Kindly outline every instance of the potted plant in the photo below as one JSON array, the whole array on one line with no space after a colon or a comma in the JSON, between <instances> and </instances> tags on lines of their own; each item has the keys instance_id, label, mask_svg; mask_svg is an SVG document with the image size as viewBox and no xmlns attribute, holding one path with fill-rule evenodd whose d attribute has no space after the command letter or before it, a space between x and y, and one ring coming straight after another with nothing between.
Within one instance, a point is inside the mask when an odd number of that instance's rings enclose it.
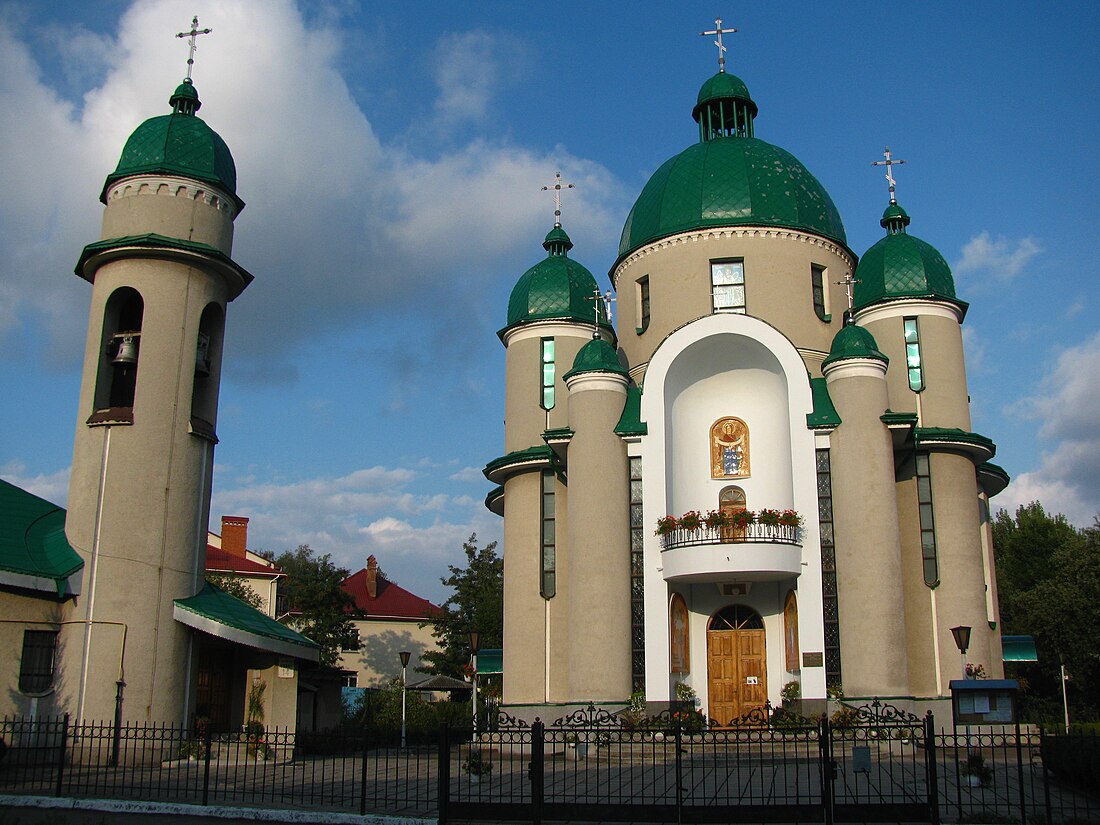
<instances>
[{"instance_id":1,"label":"potted plant","mask_svg":"<svg viewBox=\"0 0 1100 825\"><path fill-rule=\"evenodd\" d=\"M972 680L986 679L986 674L982 664L967 663L965 666L965 674L967 679Z\"/></svg>"},{"instance_id":2,"label":"potted plant","mask_svg":"<svg viewBox=\"0 0 1100 825\"><path fill-rule=\"evenodd\" d=\"M781 690L780 694L785 708L791 708L800 699L801 693L801 685L799 681L795 680L791 680L786 683Z\"/></svg>"},{"instance_id":3,"label":"potted plant","mask_svg":"<svg viewBox=\"0 0 1100 825\"><path fill-rule=\"evenodd\" d=\"M800 527L802 522L801 516L795 510L787 509L779 513L778 518L779 525L789 527Z\"/></svg>"},{"instance_id":4,"label":"potted plant","mask_svg":"<svg viewBox=\"0 0 1100 825\"><path fill-rule=\"evenodd\" d=\"M756 516L754 512L750 510L734 510L730 515L730 521L732 526L738 529L745 529L756 521Z\"/></svg>"},{"instance_id":5,"label":"potted plant","mask_svg":"<svg viewBox=\"0 0 1100 825\"><path fill-rule=\"evenodd\" d=\"M992 781L993 773L990 767L985 764L984 758L980 752L971 750L968 754L966 760L961 766L960 771L966 784L970 787L980 787L988 785Z\"/></svg>"},{"instance_id":6,"label":"potted plant","mask_svg":"<svg viewBox=\"0 0 1100 825\"><path fill-rule=\"evenodd\" d=\"M728 527L730 524L728 514L720 510L709 510L704 517L704 524L711 529L720 529Z\"/></svg>"},{"instance_id":7,"label":"potted plant","mask_svg":"<svg viewBox=\"0 0 1100 825\"><path fill-rule=\"evenodd\" d=\"M780 515L779 511L763 508L758 512L756 519L757 523L770 527L775 527L779 525L779 521Z\"/></svg>"},{"instance_id":8,"label":"potted plant","mask_svg":"<svg viewBox=\"0 0 1100 825\"><path fill-rule=\"evenodd\" d=\"M678 520L673 516L667 515L657 520L657 524L656 535L661 536L667 536L679 528Z\"/></svg>"},{"instance_id":9,"label":"potted plant","mask_svg":"<svg viewBox=\"0 0 1100 825\"><path fill-rule=\"evenodd\" d=\"M471 784L477 784L482 776L486 776L490 775L493 769L493 764L483 752L480 748L471 748L467 757L462 763L461 768L465 773L469 775Z\"/></svg>"}]
</instances>

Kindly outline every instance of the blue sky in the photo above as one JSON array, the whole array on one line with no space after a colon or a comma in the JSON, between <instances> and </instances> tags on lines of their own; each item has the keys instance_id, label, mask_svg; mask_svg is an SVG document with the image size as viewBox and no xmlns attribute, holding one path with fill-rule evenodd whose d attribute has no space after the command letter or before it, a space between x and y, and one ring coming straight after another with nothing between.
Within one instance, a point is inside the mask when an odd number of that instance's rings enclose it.
<instances>
[{"instance_id":1,"label":"blue sky","mask_svg":"<svg viewBox=\"0 0 1100 825\"><path fill-rule=\"evenodd\" d=\"M167 112L167 97L185 71L186 43L173 37L196 14L214 33L200 39L194 76L206 119L233 149L245 210L237 220L234 256L257 280L229 309L212 513L250 516L250 545L279 552L305 542L355 571L372 552L392 578L427 598L444 598L439 581L469 533L499 539L501 523L481 506L489 486L479 469L503 450L503 349L496 337L514 281L544 255L539 243L553 222L553 199L539 190L558 170L578 187L565 195L562 218L580 259L604 285L626 214L651 172L697 138L690 114L699 85L716 70L716 49L697 32L712 27L716 10L739 32L727 37L729 70L744 79L760 109L756 136L792 151L831 192L857 255L878 239L887 193L881 171L871 167L887 143L908 164L896 169L899 200L913 218L909 231L936 246L954 267L958 295L972 304L964 325L974 429L994 439L1013 484L994 504L1008 508L1036 498L1083 527L1100 511L1100 338L1097 315L1096 205L1100 8L1096 3L1035 4L898 4L530 3L396 4L153 0L146 2L0 4L0 181L0 387L0 476L65 504L90 287L71 273L81 247L99 238L99 192L129 133L145 118Z\"/></svg>"}]
</instances>

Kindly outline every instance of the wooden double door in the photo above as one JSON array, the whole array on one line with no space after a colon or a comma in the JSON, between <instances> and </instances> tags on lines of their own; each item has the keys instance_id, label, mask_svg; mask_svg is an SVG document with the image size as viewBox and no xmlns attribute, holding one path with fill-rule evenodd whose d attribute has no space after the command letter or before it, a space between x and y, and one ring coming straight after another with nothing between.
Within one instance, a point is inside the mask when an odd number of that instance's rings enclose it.
<instances>
[{"instance_id":1,"label":"wooden double door","mask_svg":"<svg viewBox=\"0 0 1100 825\"><path fill-rule=\"evenodd\" d=\"M754 708L763 707L767 701L766 642L762 619L756 612L742 606L732 606L721 611L712 618L707 634L709 718L724 726L742 717Z\"/></svg>"}]
</instances>

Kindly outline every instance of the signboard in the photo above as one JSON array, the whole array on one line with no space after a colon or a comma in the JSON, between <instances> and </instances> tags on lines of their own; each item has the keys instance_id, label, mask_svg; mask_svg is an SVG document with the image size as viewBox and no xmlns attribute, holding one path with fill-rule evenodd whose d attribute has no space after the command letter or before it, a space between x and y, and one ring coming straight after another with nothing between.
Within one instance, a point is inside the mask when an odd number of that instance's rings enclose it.
<instances>
[{"instance_id":1,"label":"signboard","mask_svg":"<svg viewBox=\"0 0 1100 825\"><path fill-rule=\"evenodd\" d=\"M1018 684L1017 680L954 680L950 682L954 721L956 725L987 724L1014 724L1017 720L1017 706Z\"/></svg>"}]
</instances>

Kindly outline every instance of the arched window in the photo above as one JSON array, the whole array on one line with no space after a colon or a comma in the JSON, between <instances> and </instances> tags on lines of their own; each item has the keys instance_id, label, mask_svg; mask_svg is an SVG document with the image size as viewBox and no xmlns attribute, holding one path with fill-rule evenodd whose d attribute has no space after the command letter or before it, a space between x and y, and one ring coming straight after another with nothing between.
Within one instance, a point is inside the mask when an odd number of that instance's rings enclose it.
<instances>
[{"instance_id":1,"label":"arched window","mask_svg":"<svg viewBox=\"0 0 1100 825\"><path fill-rule=\"evenodd\" d=\"M196 343L193 386L191 408L191 422L192 432L213 437L216 416L224 317L222 307L217 303L211 303L205 307L202 314Z\"/></svg>"},{"instance_id":2,"label":"arched window","mask_svg":"<svg viewBox=\"0 0 1100 825\"><path fill-rule=\"evenodd\" d=\"M723 608L710 619L707 630L729 630L764 629L763 619L758 612L745 605L735 604Z\"/></svg>"},{"instance_id":3,"label":"arched window","mask_svg":"<svg viewBox=\"0 0 1100 825\"><path fill-rule=\"evenodd\" d=\"M124 287L115 291L106 301L94 401L94 411L89 423L95 423L99 413L113 412L107 418L114 419L127 418L131 420L135 397L144 307L141 295L133 288Z\"/></svg>"},{"instance_id":4,"label":"arched window","mask_svg":"<svg viewBox=\"0 0 1100 825\"><path fill-rule=\"evenodd\" d=\"M742 488L735 486L723 487L719 495L719 511L727 515L746 510L746 495ZM721 537L723 541L733 541L744 536L746 527L729 524L721 528Z\"/></svg>"},{"instance_id":5,"label":"arched window","mask_svg":"<svg viewBox=\"0 0 1100 825\"><path fill-rule=\"evenodd\" d=\"M796 593L793 589L787 592L784 608L785 667L788 672L797 672L800 668L798 617Z\"/></svg>"}]
</instances>

